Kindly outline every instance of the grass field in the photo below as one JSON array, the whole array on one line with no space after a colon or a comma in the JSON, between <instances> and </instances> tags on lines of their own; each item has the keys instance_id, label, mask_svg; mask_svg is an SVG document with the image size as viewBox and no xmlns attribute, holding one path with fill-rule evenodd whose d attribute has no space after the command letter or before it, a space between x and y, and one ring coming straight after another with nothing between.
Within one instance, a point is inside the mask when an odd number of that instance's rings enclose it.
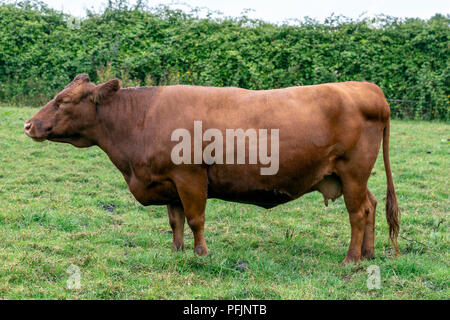
<instances>
[{"instance_id":1,"label":"grass field","mask_svg":"<svg viewBox=\"0 0 450 320\"><path fill-rule=\"evenodd\" d=\"M442 123L402 121L393 121L391 131L391 163L402 216L399 243L402 255L395 260L388 244L388 229L384 214L385 176L381 153L368 185L378 200L376 235L376 259L341 267L350 239L348 216L342 198L325 208L320 193L311 193L297 200L270 210L216 200L209 200L206 215L206 240L211 253L208 257L194 257L192 234L186 227L186 253L171 253L172 235L165 206L143 207L135 201L120 173L99 148L80 149L64 144L34 142L23 134L23 122L35 113L37 109L1 107L0 116L0 298L9 299L29 298L38 299L325 299L449 299L449 217L450 125ZM366 270L372 264L380 267L382 288L369 290L366 284L368 275ZM79 266L81 273L81 289L68 289L67 280L74 275L66 271L70 265ZM246 263L248 268L237 267Z\"/></svg>"}]
</instances>

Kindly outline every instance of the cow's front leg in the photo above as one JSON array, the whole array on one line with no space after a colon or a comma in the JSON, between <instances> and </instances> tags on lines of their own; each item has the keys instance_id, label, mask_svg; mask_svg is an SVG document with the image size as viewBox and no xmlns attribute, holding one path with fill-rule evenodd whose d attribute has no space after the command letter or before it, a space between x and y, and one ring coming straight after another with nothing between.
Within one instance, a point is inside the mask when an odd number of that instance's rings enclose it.
<instances>
[{"instance_id":1,"label":"cow's front leg","mask_svg":"<svg viewBox=\"0 0 450 320\"><path fill-rule=\"evenodd\" d=\"M204 236L205 211L207 196L207 179L206 170L202 168L193 168L190 170L176 172L173 179L174 181L184 209L188 224L193 232L194 238L194 252L200 255L207 255L208 251Z\"/></svg>"},{"instance_id":2,"label":"cow's front leg","mask_svg":"<svg viewBox=\"0 0 450 320\"><path fill-rule=\"evenodd\" d=\"M169 217L169 222L173 232L173 242L172 247L174 251L184 251L184 234L185 214L184 210L181 204L171 204L167 205Z\"/></svg>"}]
</instances>

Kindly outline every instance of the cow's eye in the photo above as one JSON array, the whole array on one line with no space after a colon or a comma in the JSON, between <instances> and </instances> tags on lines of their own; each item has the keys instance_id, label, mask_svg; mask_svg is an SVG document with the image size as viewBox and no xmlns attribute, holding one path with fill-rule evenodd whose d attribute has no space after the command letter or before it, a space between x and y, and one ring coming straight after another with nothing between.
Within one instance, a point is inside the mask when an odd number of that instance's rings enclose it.
<instances>
[{"instance_id":1,"label":"cow's eye","mask_svg":"<svg viewBox=\"0 0 450 320\"><path fill-rule=\"evenodd\" d=\"M68 99L67 101L63 101L62 104L69 104L70 102Z\"/></svg>"}]
</instances>

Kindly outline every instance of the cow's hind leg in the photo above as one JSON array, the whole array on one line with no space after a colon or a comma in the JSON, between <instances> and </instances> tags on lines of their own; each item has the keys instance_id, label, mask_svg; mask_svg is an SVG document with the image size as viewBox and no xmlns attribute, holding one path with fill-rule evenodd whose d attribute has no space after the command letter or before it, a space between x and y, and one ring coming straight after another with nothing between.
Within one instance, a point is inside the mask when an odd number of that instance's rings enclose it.
<instances>
[{"instance_id":1,"label":"cow's hind leg","mask_svg":"<svg viewBox=\"0 0 450 320\"><path fill-rule=\"evenodd\" d=\"M170 204L167 205L170 225L172 229L173 233L173 242L172 247L174 251L180 251L180 250L184 251L184 234L185 214L184 210L181 204L177 205Z\"/></svg>"},{"instance_id":2,"label":"cow's hind leg","mask_svg":"<svg viewBox=\"0 0 450 320\"><path fill-rule=\"evenodd\" d=\"M351 226L351 236L350 245L345 259L342 264L345 264L351 262L360 262L361 258L361 252L367 220L367 213L369 209L369 204L370 202L367 196L366 190L366 186L356 179L349 177L341 177L343 185L344 200L349 214L349 218Z\"/></svg>"},{"instance_id":3,"label":"cow's hind leg","mask_svg":"<svg viewBox=\"0 0 450 320\"><path fill-rule=\"evenodd\" d=\"M367 195L370 202L369 205L369 211L367 215L366 227L365 229L362 247L362 258L371 259L375 258L374 246L375 234L375 220L377 201L371 192L367 188Z\"/></svg>"},{"instance_id":4,"label":"cow's hind leg","mask_svg":"<svg viewBox=\"0 0 450 320\"><path fill-rule=\"evenodd\" d=\"M351 238L350 245L345 259L342 263L359 262L362 257L370 256L373 252L375 209L376 202L374 197L368 192L367 183L376 160L382 139L383 125L377 122L366 122L362 128L359 138L355 145L343 155L343 157L336 162L336 173L341 180L343 191L344 199L349 215L351 227Z\"/></svg>"}]
</instances>

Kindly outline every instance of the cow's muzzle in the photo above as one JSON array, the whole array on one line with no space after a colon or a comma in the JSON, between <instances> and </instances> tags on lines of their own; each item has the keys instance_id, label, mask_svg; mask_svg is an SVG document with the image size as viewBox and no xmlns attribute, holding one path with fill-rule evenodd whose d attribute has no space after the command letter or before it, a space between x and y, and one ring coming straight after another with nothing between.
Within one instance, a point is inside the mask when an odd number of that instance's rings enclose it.
<instances>
[{"instance_id":1,"label":"cow's muzzle","mask_svg":"<svg viewBox=\"0 0 450 320\"><path fill-rule=\"evenodd\" d=\"M31 119L27 121L26 121L24 125L24 130L27 135L35 141L39 142L44 141L47 137L52 128L50 127L52 126L44 126L41 121L37 120L33 120Z\"/></svg>"}]
</instances>

